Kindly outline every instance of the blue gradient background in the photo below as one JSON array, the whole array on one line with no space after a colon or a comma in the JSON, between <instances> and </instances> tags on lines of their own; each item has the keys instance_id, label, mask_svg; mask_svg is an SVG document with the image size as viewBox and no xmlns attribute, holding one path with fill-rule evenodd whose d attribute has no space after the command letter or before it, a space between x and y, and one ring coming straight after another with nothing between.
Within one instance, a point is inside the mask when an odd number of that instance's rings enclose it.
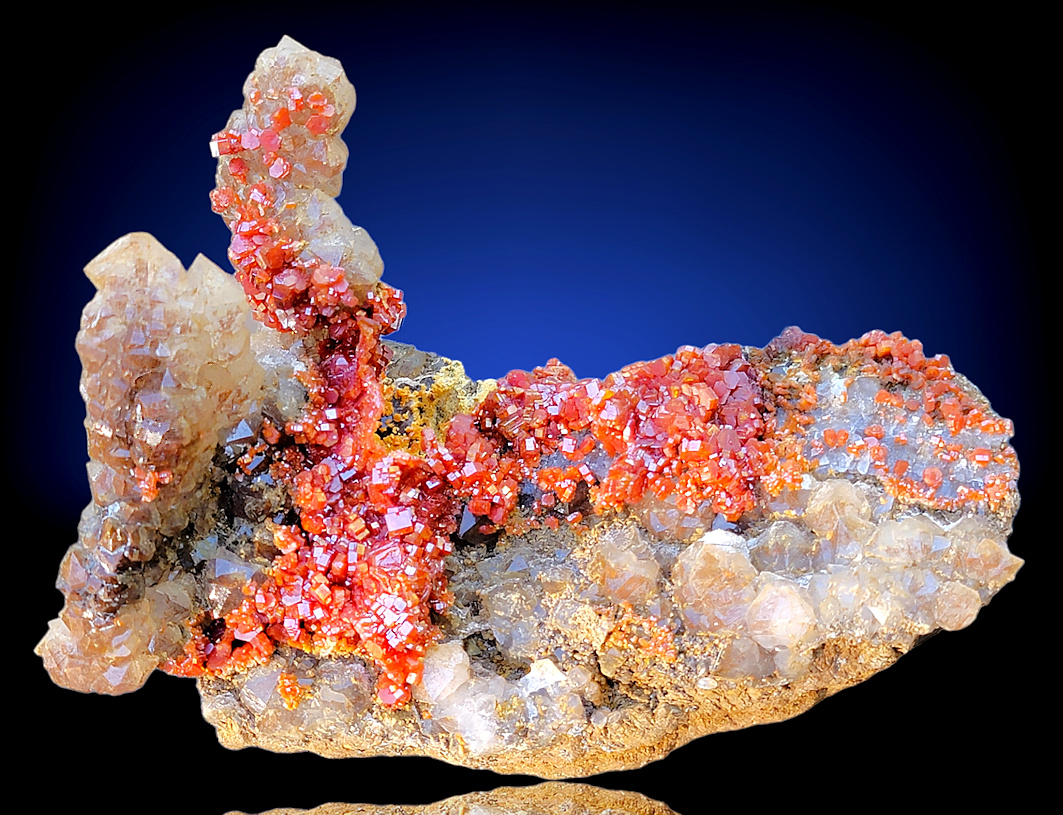
<instances>
[{"instance_id":1,"label":"blue gradient background","mask_svg":"<svg viewBox=\"0 0 1063 815\"><path fill-rule=\"evenodd\" d=\"M212 11L171 11L166 25L90 17L34 63L55 76L38 98L30 130L12 145L31 191L20 241L15 344L33 351L7 360L23 387L46 396L10 441L21 469L12 502L35 517L25 654L60 606L48 587L88 495L74 333L92 288L79 269L126 231L150 231L187 264L200 251L225 268L228 233L207 202L215 171L206 142L241 102L240 89L257 53L285 33L342 61L360 99L346 136L351 155L340 203L381 247L387 281L405 290L410 314L396 339L463 360L471 377L490 377L559 357L581 375L600 376L631 362L718 340L761 346L790 324L839 342L872 329L900 330L953 360L1016 425L1025 504L1011 547L1030 564L968 631L936 639L888 672L786 724L702 740L642 771L599 779L605 785L644 791L688 815L703 809L698 768L728 769L727 796L760 782L734 755L766 761L820 749L847 754L866 738L902 751L912 736L937 733L955 748L1014 735L1002 689L954 685L1020 656L1024 642L996 639L1032 611L1034 520L1045 471L1036 429L1044 317L1046 147L1041 19L1026 16L949 18L899 11L853 14L821 6L764 4L687 13L660 8L649 14L591 7L423 10L396 4L301 16L264 7L253 19ZM142 693L116 700L82 697L50 687L36 659L24 667L55 728L72 716L98 736L100 752L120 755L131 731L157 727L173 741L138 740L148 763L172 764L183 749L195 751L191 777L211 783L229 773L320 779L321 790L222 783L208 811L346 801L420 802L508 781L423 760L338 761L221 750L197 711L192 684L156 675ZM50 752L46 734L27 748L31 757ZM432 784L408 780L413 768Z\"/></svg>"}]
</instances>

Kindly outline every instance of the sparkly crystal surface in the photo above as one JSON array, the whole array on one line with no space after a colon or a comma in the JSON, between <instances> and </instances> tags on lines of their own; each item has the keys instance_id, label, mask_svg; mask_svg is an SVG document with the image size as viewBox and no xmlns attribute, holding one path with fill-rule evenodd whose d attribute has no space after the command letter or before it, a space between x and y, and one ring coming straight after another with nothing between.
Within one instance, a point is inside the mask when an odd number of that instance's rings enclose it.
<instances>
[{"instance_id":1,"label":"sparkly crystal surface","mask_svg":"<svg viewBox=\"0 0 1063 815\"><path fill-rule=\"evenodd\" d=\"M579 378L558 360L493 381L471 382L458 363L386 340L406 315L402 293L382 282L381 256L366 231L351 224L335 202L348 152L340 137L356 98L339 64L286 38L263 53L245 87L245 105L210 142L219 167L211 204L231 228L232 278L201 257L187 270L151 236L134 233L110 245L85 270L97 289L78 334L93 498L58 577L67 604L37 648L55 682L79 690L118 694L137 689L154 669L198 678L205 713L224 743L337 755L418 752L477 766L558 777L635 766L699 734L786 717L891 663L926 633L963 628L1022 565L1005 547L1019 499L1011 426L943 356L927 356L919 342L877 330L838 346L792 327L762 350L730 344L692 347L597 378Z\"/></svg>"}]
</instances>

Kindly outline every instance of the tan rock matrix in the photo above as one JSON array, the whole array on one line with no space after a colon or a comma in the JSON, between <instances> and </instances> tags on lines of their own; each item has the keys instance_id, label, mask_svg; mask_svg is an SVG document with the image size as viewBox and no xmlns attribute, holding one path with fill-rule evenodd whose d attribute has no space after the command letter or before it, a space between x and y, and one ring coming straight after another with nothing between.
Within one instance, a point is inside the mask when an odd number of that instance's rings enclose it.
<instances>
[{"instance_id":1,"label":"tan rock matrix","mask_svg":"<svg viewBox=\"0 0 1063 815\"><path fill-rule=\"evenodd\" d=\"M154 669L197 678L204 712L224 745L339 756L419 754L469 766L557 779L639 766L700 735L788 718L891 664L924 635L965 627L1022 566L1005 546L1019 501L1011 424L942 356L927 356L919 342L877 330L838 346L792 327L763 349L716 344L630 365L602 379L581 379L557 360L492 381L470 381L460 363L385 339L406 315L402 293L382 282L383 264L374 242L335 203L348 153L339 136L355 108L355 94L339 63L287 39L262 54L245 86L245 104L210 143L219 165L211 204L232 230L233 277L200 256L187 270L149 234L127 234L85 268L98 293L85 309L78 338L93 496L58 575L66 605L37 648L54 682L77 690L116 695L138 689Z\"/></svg>"},{"instance_id":2,"label":"tan rock matrix","mask_svg":"<svg viewBox=\"0 0 1063 815\"><path fill-rule=\"evenodd\" d=\"M376 805L333 803L322 805L309 810L285 808L271 810L261 815L554 815L559 812L568 815L676 815L668 806L637 793L604 789L584 784L547 782L538 785L523 787L501 787L491 791L468 793L427 805ZM232 812L227 815L245 815L242 813Z\"/></svg>"}]
</instances>

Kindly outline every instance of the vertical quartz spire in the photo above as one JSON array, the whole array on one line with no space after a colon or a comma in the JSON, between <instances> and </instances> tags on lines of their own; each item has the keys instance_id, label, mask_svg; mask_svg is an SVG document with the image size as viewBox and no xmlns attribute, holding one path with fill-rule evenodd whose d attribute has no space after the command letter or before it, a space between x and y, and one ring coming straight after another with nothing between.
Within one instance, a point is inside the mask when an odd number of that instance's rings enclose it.
<instances>
[{"instance_id":1,"label":"vertical quartz spire","mask_svg":"<svg viewBox=\"0 0 1063 815\"><path fill-rule=\"evenodd\" d=\"M258 317L274 328L303 332L321 324L339 322L367 298L384 270L377 248L365 230L353 226L333 198L339 194L348 151L340 136L355 107L355 92L338 61L311 51L287 36L275 47L262 52L244 87L245 106L232 114L225 129L211 140L212 153L218 158L217 187L211 194L212 208L222 216L233 234L229 257Z\"/></svg>"},{"instance_id":2,"label":"vertical quartz spire","mask_svg":"<svg viewBox=\"0 0 1063 815\"><path fill-rule=\"evenodd\" d=\"M308 403L300 419L286 424L284 432L301 450L285 477L300 523L277 528L277 547L282 553L257 591L261 596L313 579L326 609L314 616L280 605L270 610L248 600L226 619L222 646L194 650L175 671L228 670L267 659L276 641L311 650L334 640L372 660L381 670L377 691L388 705L408 700L410 686L418 681L426 645L437 635L429 613L447 605L443 559L449 551L456 506L425 460L386 451L377 434L384 407L382 384L388 353L379 338L397 328L406 312L401 293L379 281L383 267L375 245L363 229L353 226L333 199L339 192L348 150L339 137L355 106L355 94L339 63L284 37L278 46L262 53L244 87L245 104L210 143L218 162L217 187L211 195L213 209L223 217L233 234L229 256L256 316L268 327L305 337L309 348ZM270 631L243 647L233 632Z\"/></svg>"}]
</instances>

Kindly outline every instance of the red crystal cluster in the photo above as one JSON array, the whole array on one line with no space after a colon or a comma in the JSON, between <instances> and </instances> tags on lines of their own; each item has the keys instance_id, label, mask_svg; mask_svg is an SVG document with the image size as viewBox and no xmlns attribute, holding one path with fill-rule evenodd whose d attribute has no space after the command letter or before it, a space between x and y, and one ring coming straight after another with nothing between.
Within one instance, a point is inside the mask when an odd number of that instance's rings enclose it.
<instances>
[{"instance_id":1,"label":"red crystal cluster","mask_svg":"<svg viewBox=\"0 0 1063 815\"><path fill-rule=\"evenodd\" d=\"M559 522L557 507L572 503L585 483L591 506L598 512L634 504L650 493L661 499L673 495L680 512L693 513L704 503L733 521L756 504L756 484L779 466L772 445L763 439L766 426L761 389L739 345L723 345L704 348L685 347L660 359L632 364L602 380L578 378L556 359L530 373L515 371L505 376L472 416L458 416L449 425L445 447L429 445L430 455L473 515L484 517L487 528L504 524L512 531L544 524L556 528ZM532 485L537 496L529 514L512 514L524 484ZM573 524L582 520L578 510L561 517Z\"/></svg>"},{"instance_id":2,"label":"red crystal cluster","mask_svg":"<svg viewBox=\"0 0 1063 815\"><path fill-rule=\"evenodd\" d=\"M868 453L870 471L877 475L890 494L904 500L939 509L954 510L966 505L984 503L995 511L1014 488L1018 475L1017 455L1007 441L1013 434L1013 423L992 413L986 400L978 398L960 381L947 355L925 356L921 342L905 338L901 333L875 330L839 346L791 327L765 350L770 354L784 354L801 372L801 378L808 383L801 404L790 403L793 419L788 431L802 435L813 422L812 409L816 407L814 387L826 369L841 373L850 381L858 377L869 377L882 383L874 398L874 412L866 426L853 430L827 427L804 442L804 455L814 462L830 449L843 449L855 458ZM932 450L930 463L923 452L903 453L916 440L905 432L887 435L884 425L904 425L915 416L919 435L925 436ZM794 370L788 370L782 382L766 375L767 385L778 384L780 396L796 378ZM946 497L940 493L949 471L956 483L954 496ZM987 446L995 437L1000 443Z\"/></svg>"},{"instance_id":3,"label":"red crystal cluster","mask_svg":"<svg viewBox=\"0 0 1063 815\"><path fill-rule=\"evenodd\" d=\"M300 189L291 178L295 153L306 153L312 144L337 140L348 118L339 116L326 90L295 87L251 91L247 100L252 114L244 132L228 131L216 135L211 143L214 154L225 157L223 175L230 183L221 183L210 195L212 209L224 217L233 235L228 256L256 314L269 328L305 332L326 323L333 336L352 331L350 324L361 311L358 293L351 287L344 270L305 252L306 237L292 220L290 210L295 209L292 192ZM385 286L395 304L382 323L394 331L402 317L401 294ZM319 167L326 179L339 181L344 165L321 162Z\"/></svg>"},{"instance_id":4,"label":"red crystal cluster","mask_svg":"<svg viewBox=\"0 0 1063 815\"><path fill-rule=\"evenodd\" d=\"M281 432L266 423L262 434L273 453L272 474L288 485L300 524L274 527L277 555L266 577L247 585L243 602L220 620L200 620L182 660L165 665L168 671L188 675L231 672L266 660L279 642L315 652L364 654L381 668L377 695L384 704L402 704L419 678L424 650L434 635L429 611L444 609L448 601L442 563L455 527L455 499L423 459L385 450L376 433L383 410L382 381L388 354L379 337L397 329L406 310L400 292L380 282L360 293L345 270L306 251L308 236L299 221L299 189L288 182L292 173L338 179L343 163L328 165L333 150L315 151L314 143L337 137L349 114L341 116L327 86L256 87L248 96L247 128L220 133L211 143L222 160L222 184L211 195L213 209L223 215L233 234L229 255L257 317L274 330L295 332L316 343L317 364L301 378L309 393L304 415ZM316 151L322 157L315 169L305 166Z\"/></svg>"},{"instance_id":5,"label":"red crystal cluster","mask_svg":"<svg viewBox=\"0 0 1063 815\"><path fill-rule=\"evenodd\" d=\"M315 195L337 193L346 152L338 138L354 102L335 97L334 87L281 71L289 83L268 84L269 73L253 75L245 109L212 144L220 160L219 185L210 198L233 232L229 256L257 317L273 330L298 333L316 355L301 378L309 393L303 416L280 429L264 423L260 451L272 457L271 475L287 485L300 522L272 528L277 554L265 575L248 583L242 603L222 618L198 620L183 658L164 667L183 675L222 674L265 661L280 642L315 653L355 653L379 666L378 698L386 705L403 704L420 678L425 650L437 635L431 616L449 606L444 565L463 506L484 533L581 524L584 511L607 512L651 499L668 499L681 514L721 515L732 522L756 506L760 489L774 495L798 484L827 448L846 446L855 456L870 447L874 471L893 494L933 505L943 474L928 466L914 478L907 465L875 452L885 432L873 423L858 437L834 428L812 435L820 374L827 369L886 382L876 402L897 411L920 412L930 427L942 423L953 438L965 428L1010 436L1010 423L993 417L958 385L946 357L925 358L918 343L877 331L839 347L792 328L765 350L745 352L737 345L680 348L674 355L631 365L603 379L579 379L556 359L532 372L511 371L472 413L453 417L442 440L425 428L419 454L388 450L377 435L384 409L383 378L389 354L379 339L399 326L405 311L401 292L312 252ZM970 449L943 436L939 455L968 457L978 467L992 460L1018 472L1011 447ZM1007 471L961 493L961 501L999 501L1015 474Z\"/></svg>"}]
</instances>

